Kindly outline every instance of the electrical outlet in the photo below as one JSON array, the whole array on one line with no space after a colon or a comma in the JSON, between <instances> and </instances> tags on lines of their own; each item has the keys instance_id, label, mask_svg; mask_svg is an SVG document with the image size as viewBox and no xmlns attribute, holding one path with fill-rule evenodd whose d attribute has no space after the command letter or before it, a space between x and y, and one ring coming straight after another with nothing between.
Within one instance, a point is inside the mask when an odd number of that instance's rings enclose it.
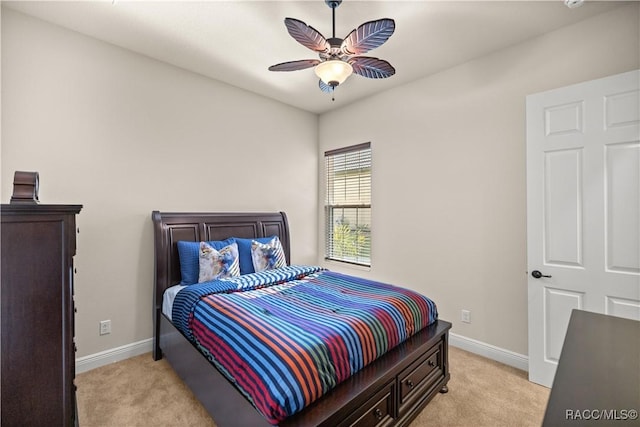
<instances>
[{"instance_id":1,"label":"electrical outlet","mask_svg":"<svg viewBox=\"0 0 640 427\"><path fill-rule=\"evenodd\" d=\"M100 321L100 335L104 335L112 333L111 332L111 320L102 320L104 321Z\"/></svg>"},{"instance_id":2,"label":"electrical outlet","mask_svg":"<svg viewBox=\"0 0 640 427\"><path fill-rule=\"evenodd\" d=\"M468 310L462 310L461 313L461 321L465 323L471 323L471 319L470 318L471 312Z\"/></svg>"}]
</instances>

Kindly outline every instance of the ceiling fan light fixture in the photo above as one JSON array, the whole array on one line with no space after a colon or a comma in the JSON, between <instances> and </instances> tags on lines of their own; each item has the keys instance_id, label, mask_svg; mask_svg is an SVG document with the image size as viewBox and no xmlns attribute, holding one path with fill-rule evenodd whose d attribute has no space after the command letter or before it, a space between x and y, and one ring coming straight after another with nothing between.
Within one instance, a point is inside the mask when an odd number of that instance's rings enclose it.
<instances>
[{"instance_id":1,"label":"ceiling fan light fixture","mask_svg":"<svg viewBox=\"0 0 640 427\"><path fill-rule=\"evenodd\" d=\"M335 37L335 9L341 4L342 0L325 0L326 4L332 9L332 19L333 29L331 38L326 38L314 28L295 18L285 18L284 22L288 32L297 42L318 54L320 59L311 59L283 62L269 67L269 71L290 71L301 70L314 67L315 73L320 79L318 83L319 89L325 93L333 93L336 87L344 82L352 73L369 78L377 79L390 77L395 74L395 69L387 61L376 58L361 55L382 45L395 32L395 23L393 19L385 18L366 22L350 32L344 39Z\"/></svg>"},{"instance_id":2,"label":"ceiling fan light fixture","mask_svg":"<svg viewBox=\"0 0 640 427\"><path fill-rule=\"evenodd\" d=\"M322 62L315 67L315 73L323 82L333 87L343 83L353 72L353 67L347 62L336 59L335 59Z\"/></svg>"}]
</instances>

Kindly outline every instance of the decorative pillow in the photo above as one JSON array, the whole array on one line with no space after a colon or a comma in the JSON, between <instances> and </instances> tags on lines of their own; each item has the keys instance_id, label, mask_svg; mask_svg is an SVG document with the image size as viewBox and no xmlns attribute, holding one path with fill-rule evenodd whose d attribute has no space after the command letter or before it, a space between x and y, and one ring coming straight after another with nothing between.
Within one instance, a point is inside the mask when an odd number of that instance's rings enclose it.
<instances>
[{"instance_id":1,"label":"decorative pillow","mask_svg":"<svg viewBox=\"0 0 640 427\"><path fill-rule=\"evenodd\" d=\"M199 262L200 242L188 241L177 241L177 247L179 255L181 274L182 281L179 284L185 286L198 283L199 275ZM234 238L230 238L222 241L208 241L207 243L216 250L219 250L235 242Z\"/></svg>"},{"instance_id":2,"label":"decorative pillow","mask_svg":"<svg viewBox=\"0 0 640 427\"><path fill-rule=\"evenodd\" d=\"M251 252L254 269L257 272L284 267L287 266L283 248L279 239L276 235L267 243L262 243L255 240L252 241Z\"/></svg>"},{"instance_id":3,"label":"decorative pillow","mask_svg":"<svg viewBox=\"0 0 640 427\"><path fill-rule=\"evenodd\" d=\"M240 276L237 244L233 243L219 250L217 250L205 242L200 242L199 265L199 276L198 283L229 277Z\"/></svg>"},{"instance_id":4,"label":"decorative pillow","mask_svg":"<svg viewBox=\"0 0 640 427\"><path fill-rule=\"evenodd\" d=\"M238 246L240 269L240 274L242 275L256 272L253 265L251 250L252 242L257 241L261 243L269 243L273 238L278 236L269 236L271 237L257 238L252 239L242 238L234 238Z\"/></svg>"}]
</instances>

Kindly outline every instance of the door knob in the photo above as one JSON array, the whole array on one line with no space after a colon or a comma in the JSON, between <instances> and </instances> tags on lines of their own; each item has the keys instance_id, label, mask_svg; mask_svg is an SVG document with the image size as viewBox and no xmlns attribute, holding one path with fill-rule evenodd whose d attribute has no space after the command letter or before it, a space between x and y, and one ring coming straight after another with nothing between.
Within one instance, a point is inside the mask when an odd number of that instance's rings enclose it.
<instances>
[{"instance_id":1,"label":"door knob","mask_svg":"<svg viewBox=\"0 0 640 427\"><path fill-rule=\"evenodd\" d=\"M547 278L551 278L553 276L549 275L543 275L540 271L536 270L535 270L531 273L534 278L538 279L543 277Z\"/></svg>"}]
</instances>

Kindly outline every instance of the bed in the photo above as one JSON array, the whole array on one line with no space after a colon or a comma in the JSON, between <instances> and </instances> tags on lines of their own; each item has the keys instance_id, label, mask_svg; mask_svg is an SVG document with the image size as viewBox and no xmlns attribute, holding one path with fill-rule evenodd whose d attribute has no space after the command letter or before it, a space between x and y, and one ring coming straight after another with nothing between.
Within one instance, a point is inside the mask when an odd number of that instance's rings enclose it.
<instances>
[{"instance_id":1,"label":"bed","mask_svg":"<svg viewBox=\"0 0 640 427\"><path fill-rule=\"evenodd\" d=\"M257 409L255 405L225 375L225 367L211 362L201 351L170 319L162 308L165 291L181 281L181 270L177 242L221 241L230 237L256 239L278 236L286 260L290 260L290 238L287 218L284 212L266 213L172 213L154 211L152 215L155 245L154 306L154 341L153 356L155 360L165 358L211 415L218 426L273 426ZM448 334L451 324L439 318L339 383L325 394L302 410L277 423L281 426L339 426L346 425L369 426L408 425L437 393L446 393L449 379L448 350ZM330 276L333 274L314 270L313 274Z\"/></svg>"}]
</instances>

